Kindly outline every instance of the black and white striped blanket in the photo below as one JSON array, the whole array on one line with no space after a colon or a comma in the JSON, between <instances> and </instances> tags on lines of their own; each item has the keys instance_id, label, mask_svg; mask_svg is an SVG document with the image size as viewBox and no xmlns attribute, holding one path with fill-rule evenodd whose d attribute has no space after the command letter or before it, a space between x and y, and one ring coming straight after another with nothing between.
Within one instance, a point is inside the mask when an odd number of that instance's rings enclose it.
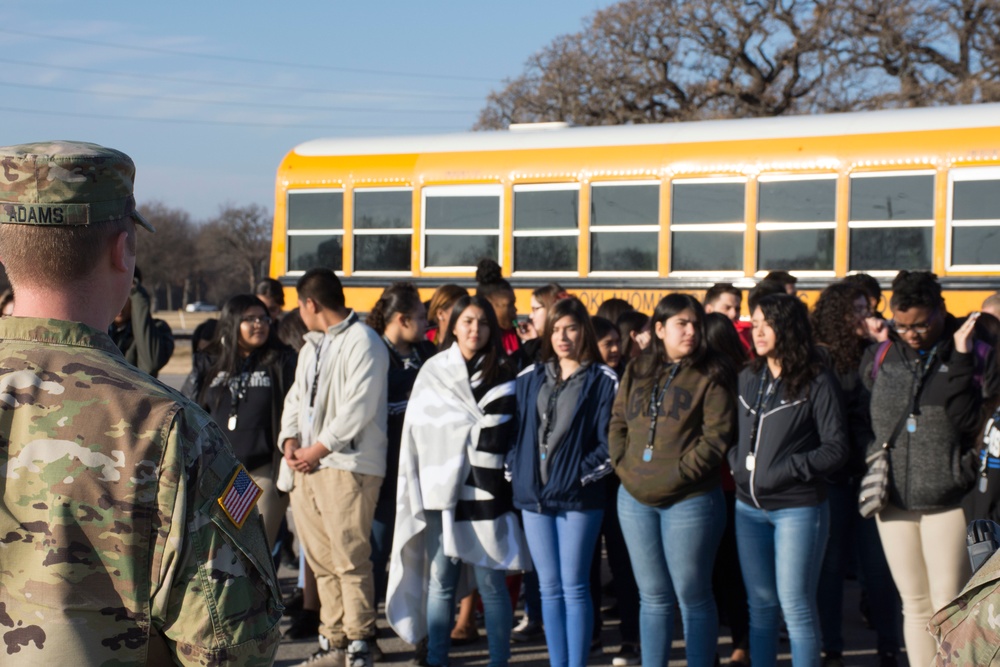
<instances>
[{"instance_id":1,"label":"black and white striped blanket","mask_svg":"<svg viewBox=\"0 0 1000 667\"><path fill-rule=\"evenodd\" d=\"M505 381L490 387L483 386L479 370L470 377L464 358L456 345L426 361L415 381L405 416L401 445L396 518L386 606L387 620L400 637L414 644L426 635L426 609L430 562L427 556L425 510L442 511L444 554L472 565L515 571L530 569L530 559L522 530L512 507L509 488L503 477L503 465L514 406L514 381Z\"/></svg>"}]
</instances>

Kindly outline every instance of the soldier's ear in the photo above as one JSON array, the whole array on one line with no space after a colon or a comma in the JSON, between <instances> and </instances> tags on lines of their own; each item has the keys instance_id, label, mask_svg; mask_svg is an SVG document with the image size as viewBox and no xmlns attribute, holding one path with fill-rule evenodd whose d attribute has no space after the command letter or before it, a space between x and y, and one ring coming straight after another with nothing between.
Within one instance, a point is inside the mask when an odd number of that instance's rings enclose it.
<instances>
[{"instance_id":1,"label":"soldier's ear","mask_svg":"<svg viewBox=\"0 0 1000 667\"><path fill-rule=\"evenodd\" d=\"M110 250L111 255L110 258L112 268L123 273L128 273L131 277L134 271L135 257L135 252L134 243L130 240L128 232L122 231L117 234L113 239Z\"/></svg>"}]
</instances>

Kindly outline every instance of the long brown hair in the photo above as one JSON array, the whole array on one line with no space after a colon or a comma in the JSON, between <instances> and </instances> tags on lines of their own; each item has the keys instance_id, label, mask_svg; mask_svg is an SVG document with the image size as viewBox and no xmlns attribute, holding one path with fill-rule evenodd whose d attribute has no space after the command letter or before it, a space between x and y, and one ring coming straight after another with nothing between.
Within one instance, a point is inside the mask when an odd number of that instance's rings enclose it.
<instances>
[{"instance_id":1,"label":"long brown hair","mask_svg":"<svg viewBox=\"0 0 1000 667\"><path fill-rule=\"evenodd\" d=\"M490 334L489 339L481 352L484 356L481 367L483 374L483 381L488 385L493 384L500 372L501 367L506 361L506 355L502 341L502 333L493 308L487 299L481 296L470 296L466 295L458 300L454 305L449 322L442 341L440 349L447 350L456 340L454 330L460 316L469 306L474 306L482 310L487 320Z\"/></svg>"},{"instance_id":2,"label":"long brown hair","mask_svg":"<svg viewBox=\"0 0 1000 667\"><path fill-rule=\"evenodd\" d=\"M597 337L587 309L577 297L568 297L557 301L547 309L546 325L542 338L542 344L539 358L543 363L558 358L553 349L551 340L555 323L563 317L571 317L580 328L583 336L579 361L584 362L600 362L602 358L597 343Z\"/></svg>"}]
</instances>

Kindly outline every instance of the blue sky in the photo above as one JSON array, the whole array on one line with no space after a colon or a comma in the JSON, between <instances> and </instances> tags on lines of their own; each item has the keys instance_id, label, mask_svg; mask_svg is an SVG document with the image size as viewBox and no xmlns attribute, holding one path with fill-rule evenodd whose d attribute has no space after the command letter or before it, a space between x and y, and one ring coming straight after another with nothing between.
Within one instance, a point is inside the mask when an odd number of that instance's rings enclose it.
<instances>
[{"instance_id":1,"label":"blue sky","mask_svg":"<svg viewBox=\"0 0 1000 667\"><path fill-rule=\"evenodd\" d=\"M57 139L92 141L127 151L137 164L136 192L139 203L157 200L189 212L195 220L209 219L225 204L258 203L273 211L275 172L283 156L299 142L322 137L453 132L470 129L489 92L521 72L528 57L559 35L578 31L587 17L613 0L505 0L501 2L450 1L286 2L92 2L35 0L0 4L0 91L0 145Z\"/></svg>"}]
</instances>

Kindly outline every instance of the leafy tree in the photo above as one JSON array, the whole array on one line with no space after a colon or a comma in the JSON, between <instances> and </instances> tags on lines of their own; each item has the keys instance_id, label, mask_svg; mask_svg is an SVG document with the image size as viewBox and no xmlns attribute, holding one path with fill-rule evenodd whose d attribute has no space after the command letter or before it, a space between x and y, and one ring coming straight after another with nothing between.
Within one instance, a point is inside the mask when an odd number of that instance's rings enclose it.
<instances>
[{"instance_id":1,"label":"leafy tree","mask_svg":"<svg viewBox=\"0 0 1000 667\"><path fill-rule=\"evenodd\" d=\"M595 13L580 32L559 37L530 58L523 73L489 96L475 128L496 129L523 122L564 121L580 126L753 116L1000 100L1000 0L627 0Z\"/></svg>"},{"instance_id":2,"label":"leafy tree","mask_svg":"<svg viewBox=\"0 0 1000 667\"><path fill-rule=\"evenodd\" d=\"M233 294L251 292L258 280L266 275L268 259L270 255L271 217L267 209L255 204L240 207L230 203L222 207L218 216L207 222L199 231L198 246L199 274L206 288L206 298L220 303Z\"/></svg>"},{"instance_id":3,"label":"leafy tree","mask_svg":"<svg viewBox=\"0 0 1000 667\"><path fill-rule=\"evenodd\" d=\"M152 201L137 208L156 229L156 234L149 234L139 229L137 235L137 265L142 272L144 283L157 305L160 294L165 297L167 310L175 308L174 299L186 280L196 273L195 243L196 228L187 212L177 208L172 208L159 201Z\"/></svg>"}]
</instances>

